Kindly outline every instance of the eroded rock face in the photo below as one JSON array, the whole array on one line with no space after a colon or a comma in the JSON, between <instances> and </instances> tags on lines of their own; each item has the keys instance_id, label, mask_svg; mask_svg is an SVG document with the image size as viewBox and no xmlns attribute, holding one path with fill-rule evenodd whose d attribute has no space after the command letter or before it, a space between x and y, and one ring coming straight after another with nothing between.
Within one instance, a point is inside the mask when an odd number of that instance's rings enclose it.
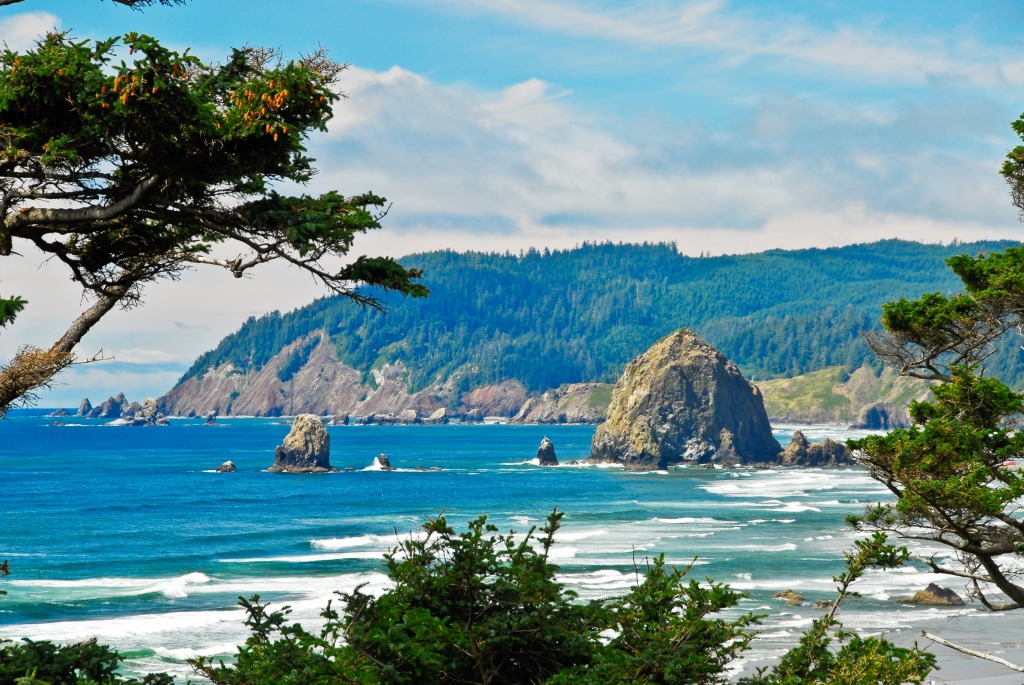
<instances>
[{"instance_id":1,"label":"eroded rock face","mask_svg":"<svg viewBox=\"0 0 1024 685\"><path fill-rule=\"evenodd\" d=\"M622 463L629 469L659 469L677 463L769 464L777 462L782 448L772 435L761 394L724 355L688 329L681 329L659 341L646 352L629 363L613 391L606 421L597 430L592 445L591 460Z\"/></svg>"},{"instance_id":2,"label":"eroded rock face","mask_svg":"<svg viewBox=\"0 0 1024 685\"><path fill-rule=\"evenodd\" d=\"M330 444L330 437L319 416L311 414L301 414L296 416L291 428L282 445L275 449L275 462L268 470L275 472L300 473L320 473L338 471L329 464Z\"/></svg>"},{"instance_id":3,"label":"eroded rock face","mask_svg":"<svg viewBox=\"0 0 1024 685\"><path fill-rule=\"evenodd\" d=\"M917 592L914 596L909 598L897 599L897 603L926 606L961 606L965 604L964 600L954 591L949 589L940 587L931 582L924 590Z\"/></svg>"},{"instance_id":4,"label":"eroded rock face","mask_svg":"<svg viewBox=\"0 0 1024 685\"><path fill-rule=\"evenodd\" d=\"M238 470L231 460L225 462L218 466L216 470L217 472L232 473Z\"/></svg>"},{"instance_id":5,"label":"eroded rock face","mask_svg":"<svg viewBox=\"0 0 1024 685\"><path fill-rule=\"evenodd\" d=\"M850 450L844 445L828 439L822 442L810 443L801 431L795 431L789 444L781 457L781 465L786 466L828 467L833 466L847 466L856 464L851 457Z\"/></svg>"},{"instance_id":6,"label":"eroded rock face","mask_svg":"<svg viewBox=\"0 0 1024 685\"><path fill-rule=\"evenodd\" d=\"M536 457L540 466L557 466L558 462L553 444L546 435L541 442Z\"/></svg>"},{"instance_id":7,"label":"eroded rock face","mask_svg":"<svg viewBox=\"0 0 1024 685\"><path fill-rule=\"evenodd\" d=\"M889 430L900 428L906 428L910 422L908 411L889 402L877 402L864 407L860 413L857 420L851 427L856 429Z\"/></svg>"}]
</instances>

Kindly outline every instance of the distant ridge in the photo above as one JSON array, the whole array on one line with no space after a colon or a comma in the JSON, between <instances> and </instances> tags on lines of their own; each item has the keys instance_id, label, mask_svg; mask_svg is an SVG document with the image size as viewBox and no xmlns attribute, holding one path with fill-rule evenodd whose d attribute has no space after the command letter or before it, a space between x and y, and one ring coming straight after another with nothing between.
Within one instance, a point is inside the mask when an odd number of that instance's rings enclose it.
<instances>
[{"instance_id":1,"label":"distant ridge","mask_svg":"<svg viewBox=\"0 0 1024 685\"><path fill-rule=\"evenodd\" d=\"M736 362L747 377L760 381L838 366L852 371L866 364L878 367L858 332L878 325L882 302L932 291L954 292L959 283L942 261L955 254L997 250L1016 243L1009 241L936 245L890 240L844 247L713 257L685 257L669 244L618 245L589 243L571 250L497 254L438 252L413 255L401 261L424 271L431 296L423 301L386 296L389 314L361 309L340 298L323 298L285 315L275 312L248 322L198 359L161 403L166 414L274 414L397 412L408 408L424 413L444 406L456 413L474 408L513 417L526 399L569 383L614 383L627 362L669 332L684 326L691 328ZM1020 351L1010 346L990 361L992 369L1020 386L1024 373ZM576 398L581 408L595 402Z\"/></svg>"}]
</instances>

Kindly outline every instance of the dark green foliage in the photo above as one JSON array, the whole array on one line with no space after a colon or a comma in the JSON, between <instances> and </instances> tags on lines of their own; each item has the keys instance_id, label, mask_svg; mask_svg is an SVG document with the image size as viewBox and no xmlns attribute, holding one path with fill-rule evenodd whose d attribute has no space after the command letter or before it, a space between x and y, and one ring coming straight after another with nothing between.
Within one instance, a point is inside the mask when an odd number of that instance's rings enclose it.
<instances>
[{"instance_id":1,"label":"dark green foliage","mask_svg":"<svg viewBox=\"0 0 1024 685\"><path fill-rule=\"evenodd\" d=\"M0 366L0 414L28 398L74 360L73 349L91 327L116 306L129 308L139 303L146 285L198 264L218 266L237 278L261 264L279 259L306 272L328 289L360 304L378 308L385 293L426 296L419 272L382 257L347 258L358 235L379 228L387 200L369 192L347 197L332 190L317 196L283 196L270 187L280 181L305 184L316 172L304 146L309 134L325 130L339 95L333 84L344 67L329 60L322 50L287 63L269 49L234 50L225 64L206 64L190 54L167 49L150 36L135 33L93 42L76 40L67 33L50 33L24 53L0 49L0 114L4 134L0 149L0 183L5 199L0 210L0 258L17 254L18 245L29 243L64 266L91 305L48 350L26 345L7 366ZM0 301L0 323L7 323L20 305L16 299ZM174 0L118 0L127 5L173 4ZM233 245L219 254L238 254L234 259L219 258L215 245ZM127 60L114 62L119 43L127 49ZM369 295L354 289L360 283L376 286Z\"/></svg>"},{"instance_id":2,"label":"dark green foliage","mask_svg":"<svg viewBox=\"0 0 1024 685\"><path fill-rule=\"evenodd\" d=\"M590 664L563 672L549 682L553 684L594 684L622 682L627 675L630 683L660 685L700 685L722 682L727 665L746 650L753 633L750 628L758 618L748 614L732 622L713 617L718 611L734 607L746 595L711 581L705 588L696 579L687 579L693 566L682 569L666 566L662 555L650 562L642 581L623 598L612 601L606 608L607 623L604 629L616 631L616 636L598 650Z\"/></svg>"},{"instance_id":3,"label":"dark green foliage","mask_svg":"<svg viewBox=\"0 0 1024 685\"><path fill-rule=\"evenodd\" d=\"M310 354L320 342L319 336L312 336L310 339L298 345L292 352L282 367L277 374L278 379L283 383L290 381L294 374L300 370L307 362Z\"/></svg>"},{"instance_id":4,"label":"dark green foliage","mask_svg":"<svg viewBox=\"0 0 1024 685\"><path fill-rule=\"evenodd\" d=\"M560 670L589 661L597 640L593 620L595 608L572 603L573 594L564 590L554 579L557 568L546 559L562 514L551 514L534 550L532 532L517 541L511 534L495 535L497 529L482 517L469 522L467 531L457 535L443 516L425 523L426 537L404 541L401 547L386 556L388 573L396 587L377 599L357 591L344 597L350 619L345 636L354 652L381 665L379 679L385 683L445 683L478 682L512 685L519 683L540 682Z\"/></svg>"},{"instance_id":5,"label":"dark green foliage","mask_svg":"<svg viewBox=\"0 0 1024 685\"><path fill-rule=\"evenodd\" d=\"M850 442L859 462L897 498L868 508L864 516L851 519L853 525L925 539L952 549L957 562L941 564L935 557L925 560L933 571L961 578L971 586L971 593L989 608L1002 610L1024 608L1024 586L1013 567L1024 549L1024 524L1017 515L1018 501L1024 494L1024 476L1011 465L1024 461L1024 433L1019 430L1024 398L1002 381L1019 384L994 354L1005 333L1019 330L1024 317L1024 246L988 254L955 256L946 261L962 282L964 292L950 297L932 292L912 301L904 299L884 305L884 332L868 338L872 347L881 358L907 375L943 382L934 387L934 400L911 406L912 427ZM990 601L986 584L993 586L1005 597ZM1020 342L1012 335L1004 347L1018 348Z\"/></svg>"},{"instance_id":6,"label":"dark green foliage","mask_svg":"<svg viewBox=\"0 0 1024 685\"><path fill-rule=\"evenodd\" d=\"M170 685L174 680L165 674L150 674L140 680L118 676L116 670L122 658L117 652L93 640L69 645L56 645L50 642L25 640L20 643L0 642L0 685Z\"/></svg>"},{"instance_id":7,"label":"dark green foliage","mask_svg":"<svg viewBox=\"0 0 1024 685\"><path fill-rule=\"evenodd\" d=\"M242 601L251 635L232 666L200 658L192 662L196 672L218 685L393 684L497 684L602 685L621 682L639 685L708 685L727 682L727 665L747 649L757 617L748 614L729 620L719 613L734 607L745 595L709 580L703 583L688 577L691 570L668 567L661 557L652 560L630 594L614 600L581 604L554 579L558 569L546 560L563 515L553 511L537 539L532 530L520 540L500 533L482 517L469 522L466 532L456 535L443 516L424 524L425 536L408 540L385 557L393 588L376 598L359 591L343 595L344 616L330 606L321 614L326 624L317 635L287 621L288 607L272 613L257 597ZM774 671L763 671L745 682L764 685L801 685L814 682L850 685L920 683L935 663L932 657L915 648L898 648L886 640L841 634L833 611L813 624L812 628ZM870 565L891 568L907 560L906 550L893 548L878 534L847 555L847 572L836 578L839 588L837 607L850 595L849 587Z\"/></svg>"},{"instance_id":8,"label":"dark green foliage","mask_svg":"<svg viewBox=\"0 0 1024 685\"><path fill-rule=\"evenodd\" d=\"M17 296L9 298L0 298L0 328L1 328L12 322L16 316L24 307L27 302L23 299Z\"/></svg>"},{"instance_id":9,"label":"dark green foliage","mask_svg":"<svg viewBox=\"0 0 1024 685\"><path fill-rule=\"evenodd\" d=\"M217 685L251 685L277 683L485 683L489 685L531 683L723 683L726 664L747 647L751 615L731 621L713 615L745 596L713 582L708 588L686 577L689 569L668 568L660 557L650 564L641 582L623 599L581 604L554 579L558 569L547 558L562 516L554 511L536 539L532 530L520 539L498 532L483 516L468 523L467 531L456 535L443 516L425 523L425 536L405 541L385 558L394 588L375 598L358 591L343 595L344 618L328 606L323 630L316 636L286 621L287 610L271 613L255 599L241 602L248 612L251 635L233 667L199 658L193 666ZM607 628L619 632L607 645L597 638Z\"/></svg>"}]
</instances>

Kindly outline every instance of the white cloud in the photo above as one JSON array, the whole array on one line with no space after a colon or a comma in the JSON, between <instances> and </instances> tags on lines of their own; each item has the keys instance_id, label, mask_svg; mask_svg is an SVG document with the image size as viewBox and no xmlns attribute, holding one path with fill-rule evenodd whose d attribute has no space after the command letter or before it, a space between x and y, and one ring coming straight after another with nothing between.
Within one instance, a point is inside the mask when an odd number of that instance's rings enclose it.
<instances>
[{"instance_id":1,"label":"white cloud","mask_svg":"<svg viewBox=\"0 0 1024 685\"><path fill-rule=\"evenodd\" d=\"M54 15L44 12L27 12L0 19L0 40L8 48L14 51L23 51L33 46L37 40L48 32L60 28L60 20Z\"/></svg>"},{"instance_id":2,"label":"white cloud","mask_svg":"<svg viewBox=\"0 0 1024 685\"><path fill-rule=\"evenodd\" d=\"M473 244L502 250L513 244L560 246L584 239L636 240L642 235L707 231L711 228L778 233L778 246L789 244L779 218L833 212L838 207L859 204L890 216L922 217L924 221L1015 230L1014 213L995 168L1005 146L997 136L972 134L992 124L1000 112L983 102L971 105L894 103L886 107L832 105L795 97L765 97L737 124L713 129L696 122L614 130L575 105L571 94L536 78L495 91L437 84L397 67L380 73L355 68L344 85L351 98L339 106L339 125L332 125L330 138L312 141L322 172L315 185L351 192L373 189L396 202L376 246L395 235L404 249L411 236L434 236L433 247L450 247L453 235L476 233ZM992 150L991 160L960 149L980 147Z\"/></svg>"},{"instance_id":3,"label":"white cloud","mask_svg":"<svg viewBox=\"0 0 1024 685\"><path fill-rule=\"evenodd\" d=\"M626 8L606 9L570 0L446 0L451 8L496 14L533 29L618 42L646 51L685 47L718 56L733 67L764 57L780 60L786 69L826 71L875 82L922 83L937 77L954 78L965 82L989 85L1024 83L1024 68L1014 52L985 50L967 40L947 41L922 33L908 35L906 31L887 31L875 24L857 25L844 24L828 28L812 26L791 11L765 4L756 13L735 8L724 0L662 1L628 4Z\"/></svg>"}]
</instances>

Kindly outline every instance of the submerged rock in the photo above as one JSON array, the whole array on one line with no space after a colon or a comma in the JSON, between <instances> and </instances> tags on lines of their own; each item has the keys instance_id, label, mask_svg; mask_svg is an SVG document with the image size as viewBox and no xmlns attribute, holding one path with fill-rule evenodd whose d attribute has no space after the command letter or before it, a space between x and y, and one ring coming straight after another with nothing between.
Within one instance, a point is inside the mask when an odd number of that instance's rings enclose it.
<instances>
[{"instance_id":1,"label":"submerged rock","mask_svg":"<svg viewBox=\"0 0 1024 685\"><path fill-rule=\"evenodd\" d=\"M795 431L789 444L781 456L781 464L785 466L802 466L813 467L846 466L855 464L849 449L844 445L828 439L822 442L810 443L801 431Z\"/></svg>"},{"instance_id":2,"label":"submerged rock","mask_svg":"<svg viewBox=\"0 0 1024 685\"><path fill-rule=\"evenodd\" d=\"M541 442L536 457L540 466L557 466L558 462L553 444L546 435Z\"/></svg>"},{"instance_id":3,"label":"submerged rock","mask_svg":"<svg viewBox=\"0 0 1024 685\"><path fill-rule=\"evenodd\" d=\"M781 447L772 434L760 391L742 376L738 368L721 353L690 330L680 329L654 344L649 350L629 363L613 391L606 421L597 430L593 439L591 461L623 463L630 470L662 469L677 463L768 464L777 462Z\"/></svg>"},{"instance_id":4,"label":"submerged rock","mask_svg":"<svg viewBox=\"0 0 1024 685\"><path fill-rule=\"evenodd\" d=\"M912 597L908 598L897 599L896 603L905 604L927 606L961 606L965 604L964 600L954 591L949 589L940 587L931 582L925 589L916 593Z\"/></svg>"},{"instance_id":5,"label":"submerged rock","mask_svg":"<svg viewBox=\"0 0 1024 685\"><path fill-rule=\"evenodd\" d=\"M299 473L322 473L338 471L329 464L330 444L330 437L319 416L311 414L299 414L293 421L291 430L285 438L282 445L276 448L274 464L267 470L274 472Z\"/></svg>"},{"instance_id":6,"label":"submerged rock","mask_svg":"<svg viewBox=\"0 0 1024 685\"><path fill-rule=\"evenodd\" d=\"M217 467L216 472L236 472L237 468L230 460L223 463Z\"/></svg>"}]
</instances>

